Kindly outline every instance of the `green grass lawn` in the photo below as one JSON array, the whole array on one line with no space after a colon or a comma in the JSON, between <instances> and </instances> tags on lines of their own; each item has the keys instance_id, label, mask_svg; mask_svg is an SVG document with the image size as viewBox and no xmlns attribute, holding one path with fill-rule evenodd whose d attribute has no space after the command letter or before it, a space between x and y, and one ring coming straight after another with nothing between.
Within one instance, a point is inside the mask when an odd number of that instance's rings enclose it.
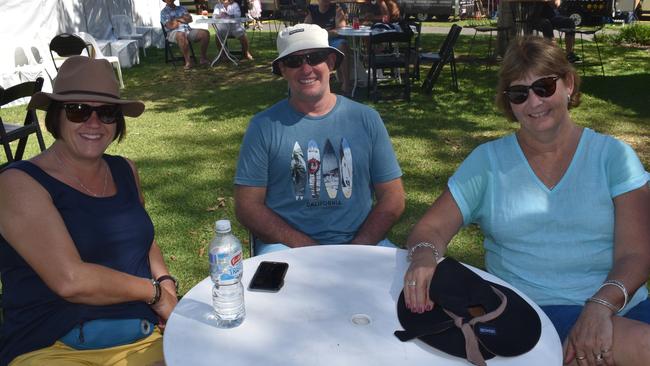
<instances>
[{"instance_id":1,"label":"green grass lawn","mask_svg":"<svg viewBox=\"0 0 650 366\"><path fill-rule=\"evenodd\" d=\"M247 231L236 222L233 210L233 178L242 136L251 117L286 96L286 83L271 74L270 62L275 56L275 47L263 33L259 38L252 39L253 62L244 62L238 67L223 61L215 67L184 72L182 67L163 63L163 50L150 49L140 65L123 71L126 86L123 97L142 99L146 105L146 112L138 119L127 119L127 137L122 143L112 145L108 153L124 155L135 161L139 169L148 210L155 224L157 241L161 246L172 273L179 278L182 294L208 274L206 252L215 219L230 218L238 236L247 244ZM446 181L466 155L478 144L514 131L518 125L505 121L492 105L498 66L470 65L460 76L460 93L451 92L447 67L434 89L433 95L424 95L416 85L411 102L393 101L370 104L380 112L389 131L403 171L407 200L406 212L390 233L392 242L403 244L410 229L445 186ZM583 90L583 105L571 113L577 123L622 138L636 149L646 167L650 167L650 55L647 50L603 45L606 77L601 76L599 67L587 66ZM455 237L450 253L462 261L481 267L483 262L482 237L477 227L469 227ZM422 41L425 48L437 49L445 35L425 34ZM24 106L1 110L3 119L15 118L24 113ZM467 53L470 37L461 36L456 52L459 57ZM586 61L596 59L595 47L588 42ZM36 154L36 143L32 139L26 156ZM211 58L217 53L213 43L210 49ZM53 142L46 132L46 144Z\"/></svg>"}]
</instances>

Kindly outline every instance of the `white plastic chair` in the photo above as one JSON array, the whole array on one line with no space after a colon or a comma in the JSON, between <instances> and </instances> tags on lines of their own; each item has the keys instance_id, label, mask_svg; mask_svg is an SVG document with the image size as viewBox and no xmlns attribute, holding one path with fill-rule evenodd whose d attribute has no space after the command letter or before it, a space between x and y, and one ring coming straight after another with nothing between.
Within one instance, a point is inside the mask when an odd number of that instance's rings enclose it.
<instances>
[{"instance_id":1,"label":"white plastic chair","mask_svg":"<svg viewBox=\"0 0 650 366\"><path fill-rule=\"evenodd\" d=\"M143 51L144 56L146 56L146 48L147 46L145 37L150 34L153 28L149 29L143 27L137 28L135 26L131 19L126 15L114 15L110 17L118 39L127 39L136 40L141 47ZM143 31L141 34L139 30Z\"/></svg>"},{"instance_id":2,"label":"white plastic chair","mask_svg":"<svg viewBox=\"0 0 650 366\"><path fill-rule=\"evenodd\" d=\"M91 44L93 48L93 53L92 57L96 59L105 59L111 63L116 70L120 84L120 88L124 88L123 78L122 75L120 62L118 56L104 56L97 42L93 36L87 33L83 32L77 32L78 36L85 40L87 42Z\"/></svg>"},{"instance_id":3,"label":"white plastic chair","mask_svg":"<svg viewBox=\"0 0 650 366\"><path fill-rule=\"evenodd\" d=\"M40 52L36 46L17 45L14 52L15 60L15 70L18 72L21 82L32 81L36 80L38 77L42 77L45 82L44 87L47 86L44 90L50 91L52 80L43 59L40 55Z\"/></svg>"}]
</instances>

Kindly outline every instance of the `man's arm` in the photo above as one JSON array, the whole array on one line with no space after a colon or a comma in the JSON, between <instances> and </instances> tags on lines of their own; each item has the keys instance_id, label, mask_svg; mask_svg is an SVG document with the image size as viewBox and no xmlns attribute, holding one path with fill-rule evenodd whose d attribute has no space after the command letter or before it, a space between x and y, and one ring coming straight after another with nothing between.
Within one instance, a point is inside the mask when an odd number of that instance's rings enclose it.
<instances>
[{"instance_id":1,"label":"man's arm","mask_svg":"<svg viewBox=\"0 0 650 366\"><path fill-rule=\"evenodd\" d=\"M376 202L370 213L351 243L360 244L375 244L384 239L386 234L401 215L405 208L405 193L402 184L401 177L384 183L374 184Z\"/></svg>"},{"instance_id":2,"label":"man's arm","mask_svg":"<svg viewBox=\"0 0 650 366\"><path fill-rule=\"evenodd\" d=\"M183 14L179 17L168 20L165 24L166 27L171 30L178 28L180 25L180 23L184 23L188 24L192 22L193 20L191 16L185 8Z\"/></svg>"},{"instance_id":3,"label":"man's arm","mask_svg":"<svg viewBox=\"0 0 650 366\"><path fill-rule=\"evenodd\" d=\"M256 236L266 243L281 243L291 247L299 247L319 244L305 234L293 228L289 225L278 215L265 205L266 187L258 187L235 185L235 211L238 221L250 230Z\"/></svg>"},{"instance_id":4,"label":"man's arm","mask_svg":"<svg viewBox=\"0 0 650 366\"><path fill-rule=\"evenodd\" d=\"M346 26L347 24L346 19L346 15L345 13L340 6L336 6L335 29L339 29Z\"/></svg>"}]
</instances>

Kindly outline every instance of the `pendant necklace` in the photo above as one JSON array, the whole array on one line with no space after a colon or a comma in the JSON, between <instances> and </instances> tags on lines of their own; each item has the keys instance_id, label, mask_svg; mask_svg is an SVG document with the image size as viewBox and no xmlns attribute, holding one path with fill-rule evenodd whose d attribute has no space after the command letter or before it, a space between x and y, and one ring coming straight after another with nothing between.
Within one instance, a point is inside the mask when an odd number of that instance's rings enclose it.
<instances>
[{"instance_id":1,"label":"pendant necklace","mask_svg":"<svg viewBox=\"0 0 650 366\"><path fill-rule=\"evenodd\" d=\"M70 174L65 174L76 180L80 187L93 197L97 197L104 196L107 188L108 169L105 165L104 181L103 184L103 188L101 194L99 195L93 192L87 187L83 183L77 176ZM50 149L53 153L55 158L64 171L67 171L66 166L61 159L55 149Z\"/></svg>"}]
</instances>

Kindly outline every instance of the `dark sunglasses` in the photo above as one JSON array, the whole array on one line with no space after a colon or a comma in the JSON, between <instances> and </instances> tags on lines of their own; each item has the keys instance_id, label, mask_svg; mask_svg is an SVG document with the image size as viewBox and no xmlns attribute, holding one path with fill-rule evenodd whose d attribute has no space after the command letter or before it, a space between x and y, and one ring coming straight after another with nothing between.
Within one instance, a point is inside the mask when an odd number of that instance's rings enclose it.
<instances>
[{"instance_id":1,"label":"dark sunglasses","mask_svg":"<svg viewBox=\"0 0 650 366\"><path fill-rule=\"evenodd\" d=\"M546 98L552 96L556 90L556 81L561 78L558 76L554 76L550 77L541 78L533 82L530 86L522 85L514 85L507 88L503 92L511 104L523 104L527 99L529 94L529 90L533 90L534 93L540 97Z\"/></svg>"},{"instance_id":2,"label":"dark sunglasses","mask_svg":"<svg viewBox=\"0 0 650 366\"><path fill-rule=\"evenodd\" d=\"M318 50L320 51L315 51L304 54L298 55L289 55L283 58L282 61L285 66L291 68L297 68L303 65L304 62L311 66L315 66L324 62L330 54L330 50Z\"/></svg>"},{"instance_id":3,"label":"dark sunglasses","mask_svg":"<svg viewBox=\"0 0 650 366\"><path fill-rule=\"evenodd\" d=\"M102 123L107 124L111 124L115 123L117 118L121 115L121 107L118 105L107 105L93 106L82 103L67 103L63 105L68 120L75 123L82 123L87 121L94 110Z\"/></svg>"}]
</instances>

